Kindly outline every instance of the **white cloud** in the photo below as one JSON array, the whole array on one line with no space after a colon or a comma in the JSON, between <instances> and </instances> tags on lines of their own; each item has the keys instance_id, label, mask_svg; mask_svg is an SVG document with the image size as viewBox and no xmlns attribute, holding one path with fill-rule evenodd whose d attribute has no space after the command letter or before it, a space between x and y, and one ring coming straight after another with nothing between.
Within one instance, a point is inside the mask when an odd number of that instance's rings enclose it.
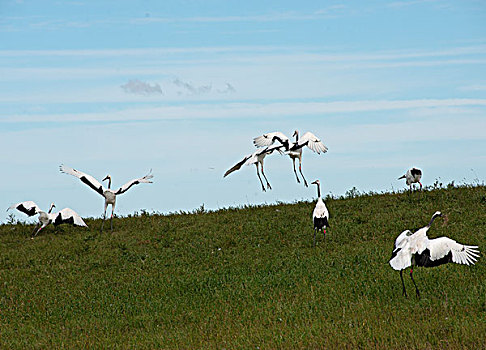
<instances>
[{"instance_id":1,"label":"white cloud","mask_svg":"<svg viewBox=\"0 0 486 350\"><path fill-rule=\"evenodd\" d=\"M182 88L182 92L180 89L178 92L180 94L188 93L193 95L197 95L210 93L212 89L212 85L205 85L197 86L188 82L180 80L178 77L171 82L177 87Z\"/></svg>"},{"instance_id":2,"label":"white cloud","mask_svg":"<svg viewBox=\"0 0 486 350\"><path fill-rule=\"evenodd\" d=\"M224 94L229 93L235 93L236 91L236 90L230 83L226 83L226 85L224 89L218 89L217 92L220 93Z\"/></svg>"},{"instance_id":3,"label":"white cloud","mask_svg":"<svg viewBox=\"0 0 486 350\"><path fill-rule=\"evenodd\" d=\"M136 80L132 80L120 86L126 93L131 93L141 95L156 95L158 94L162 96L163 92L160 85L156 83L152 85L146 82L141 81L137 79Z\"/></svg>"}]
</instances>

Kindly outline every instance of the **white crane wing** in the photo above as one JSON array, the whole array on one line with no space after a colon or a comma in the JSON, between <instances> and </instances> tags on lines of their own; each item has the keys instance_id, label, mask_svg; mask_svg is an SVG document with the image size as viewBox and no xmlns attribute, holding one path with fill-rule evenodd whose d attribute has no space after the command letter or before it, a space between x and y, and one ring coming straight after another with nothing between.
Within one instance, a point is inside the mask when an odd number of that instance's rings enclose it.
<instances>
[{"instance_id":1,"label":"white crane wing","mask_svg":"<svg viewBox=\"0 0 486 350\"><path fill-rule=\"evenodd\" d=\"M395 242L394 248L391 259L390 259L389 263L393 269L398 270L402 270L410 266L411 266L411 261L412 255L410 249L410 236L413 233L409 230L405 230L398 236Z\"/></svg>"},{"instance_id":2,"label":"white crane wing","mask_svg":"<svg viewBox=\"0 0 486 350\"><path fill-rule=\"evenodd\" d=\"M222 177L225 177L235 171L240 169L243 164L246 164L244 163L248 161L247 160L251 158L253 154L252 154L245 156L245 157L231 168L225 172L224 176Z\"/></svg>"},{"instance_id":3,"label":"white crane wing","mask_svg":"<svg viewBox=\"0 0 486 350\"><path fill-rule=\"evenodd\" d=\"M134 185L141 183L151 183L153 182L149 180L153 178L153 176L150 169L150 172L142 178L134 179L128 182L119 188L115 193L116 195L121 194L125 192Z\"/></svg>"},{"instance_id":4,"label":"white crane wing","mask_svg":"<svg viewBox=\"0 0 486 350\"><path fill-rule=\"evenodd\" d=\"M262 136L255 137L253 141L256 147L263 147L272 145L276 141L283 145L289 145L289 139L286 135L281 132L271 132L262 135Z\"/></svg>"},{"instance_id":5,"label":"white crane wing","mask_svg":"<svg viewBox=\"0 0 486 350\"><path fill-rule=\"evenodd\" d=\"M296 145L297 150L298 149L306 146L309 148L313 151L319 154L321 153L325 153L329 150L328 149L321 141L317 136L310 132L306 132L298 141Z\"/></svg>"},{"instance_id":6,"label":"white crane wing","mask_svg":"<svg viewBox=\"0 0 486 350\"><path fill-rule=\"evenodd\" d=\"M479 256L479 251L477 246L469 246L460 244L453 240L447 237L439 237L428 241L427 248L430 252L430 260L435 261L444 258L451 253L452 262L460 264L473 265L476 261Z\"/></svg>"},{"instance_id":7,"label":"white crane wing","mask_svg":"<svg viewBox=\"0 0 486 350\"><path fill-rule=\"evenodd\" d=\"M60 165L60 171L66 174L72 175L78 178L84 183L97 192L102 196L105 190L101 183L95 179L95 178L90 175L64 165Z\"/></svg>"},{"instance_id":8,"label":"white crane wing","mask_svg":"<svg viewBox=\"0 0 486 350\"><path fill-rule=\"evenodd\" d=\"M280 148L284 147L281 145L276 145L271 147L261 148L250 154L246 156L240 161L231 168L225 172L224 177L235 171L240 169L244 164L248 165L255 164L258 160L258 156L260 156L263 154L267 155L273 153L273 151L277 150L281 153Z\"/></svg>"},{"instance_id":9,"label":"white crane wing","mask_svg":"<svg viewBox=\"0 0 486 350\"><path fill-rule=\"evenodd\" d=\"M81 217L73 210L69 208L64 208L56 214L55 213L54 225L57 225L66 223L78 226L88 227L87 226Z\"/></svg>"},{"instance_id":10,"label":"white crane wing","mask_svg":"<svg viewBox=\"0 0 486 350\"><path fill-rule=\"evenodd\" d=\"M33 216L39 213L41 210L34 201L25 201L25 202L21 202L13 205L8 208L7 211L11 209L16 209L28 215L29 216Z\"/></svg>"}]
</instances>

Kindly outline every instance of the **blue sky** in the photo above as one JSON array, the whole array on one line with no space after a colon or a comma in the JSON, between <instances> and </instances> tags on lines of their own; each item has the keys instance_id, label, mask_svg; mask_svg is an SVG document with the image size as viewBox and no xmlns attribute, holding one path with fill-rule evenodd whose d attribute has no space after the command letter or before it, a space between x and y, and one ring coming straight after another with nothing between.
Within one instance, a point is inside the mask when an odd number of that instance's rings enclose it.
<instances>
[{"instance_id":1,"label":"blue sky","mask_svg":"<svg viewBox=\"0 0 486 350\"><path fill-rule=\"evenodd\" d=\"M413 165L423 168L423 183L482 180L486 179L486 4L482 1L249 1L15 1L3 0L0 5L0 146L3 152L0 180L0 208L31 199L44 208L54 201L58 208L71 207L83 216L99 216L103 209L103 198L74 178L58 172L61 162L101 179L111 173L115 188L153 168L154 184L134 187L118 199L116 212L123 215L142 209L164 212L195 209L204 203L206 208L312 199L317 190L296 184L290 158L273 154L265 159L265 170L274 190L262 193L254 167L245 167L223 179L223 173L253 149L252 138L277 129L290 136L295 129L315 132L330 149L322 156L305 149L302 168L309 182L319 177L325 193L341 194L354 186L363 191L383 191L405 187L397 178ZM6 213L0 215L0 221L5 221Z\"/></svg>"}]
</instances>

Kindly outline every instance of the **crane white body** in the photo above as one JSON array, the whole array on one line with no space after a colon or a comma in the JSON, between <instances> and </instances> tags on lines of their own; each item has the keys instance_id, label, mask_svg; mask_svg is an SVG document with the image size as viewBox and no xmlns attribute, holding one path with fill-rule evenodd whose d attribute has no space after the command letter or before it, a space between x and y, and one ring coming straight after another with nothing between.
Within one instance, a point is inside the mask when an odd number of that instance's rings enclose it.
<instances>
[{"instance_id":1,"label":"crane white body","mask_svg":"<svg viewBox=\"0 0 486 350\"><path fill-rule=\"evenodd\" d=\"M73 225L87 227L87 226L80 216L73 210L69 208L65 208L58 212L52 214L52 209L56 206L52 202L49 209L47 212L43 211L32 201L24 201L11 206L6 210L16 209L30 216L38 215L39 224L36 226L32 235L32 238L36 236L39 232L47 226L52 223L56 226L61 224L68 223Z\"/></svg>"},{"instance_id":2,"label":"crane white body","mask_svg":"<svg viewBox=\"0 0 486 350\"><path fill-rule=\"evenodd\" d=\"M420 181L422 177L422 170L418 168L414 167L413 167L408 170L407 170L406 174L401 176L398 180L406 178L406 185L410 187L410 191L412 191L412 184L415 183L419 183L420 187L420 190L422 190L422 185Z\"/></svg>"},{"instance_id":3,"label":"crane white body","mask_svg":"<svg viewBox=\"0 0 486 350\"><path fill-rule=\"evenodd\" d=\"M314 231L314 247L316 243L316 235L318 231L321 231L325 237L326 232L326 228L329 227L329 212L324 202L321 197L320 186L320 182L321 181L317 180L311 183L317 185L317 193L318 199L312 215L313 219Z\"/></svg>"},{"instance_id":4,"label":"crane white body","mask_svg":"<svg viewBox=\"0 0 486 350\"><path fill-rule=\"evenodd\" d=\"M403 290L403 294L407 296L402 274L404 269L411 267L410 275L416 289L417 296L420 296L418 289L413 278L413 266L432 267L438 266L450 262L469 265L474 265L479 255L479 251L477 246L463 245L447 237L441 237L430 240L427 236L427 232L436 218L442 216L442 212L435 212L428 225L420 229L413 233L409 230L403 231L396 239L392 256L389 262L392 268L400 272Z\"/></svg>"},{"instance_id":5,"label":"crane white body","mask_svg":"<svg viewBox=\"0 0 486 350\"><path fill-rule=\"evenodd\" d=\"M101 228L102 232L104 223L106 219L106 213L108 205L111 205L111 209L112 209L110 222L111 226L111 230L113 230L113 218L117 195L124 193L134 185L141 183L153 183L149 180L154 176L150 173L141 178L131 180L115 191L111 189L111 176L107 175L102 181L108 180L108 188L104 188L100 182L90 175L64 165L60 165L60 171L66 174L72 175L80 179L84 183L104 197L104 207L103 222Z\"/></svg>"},{"instance_id":6,"label":"crane white body","mask_svg":"<svg viewBox=\"0 0 486 350\"><path fill-rule=\"evenodd\" d=\"M264 158L268 155L272 153L276 150L280 151L281 146L273 146L269 147L261 148L250 154L246 156L240 161L231 168L224 173L223 177L227 176L233 172L240 169L244 165L250 165L254 164L256 167L256 171L262 187L262 191L266 191L266 189L261 178L260 173L258 166L260 163L261 172L264 177L266 181L267 189L272 189L272 188L264 172Z\"/></svg>"},{"instance_id":7,"label":"crane white body","mask_svg":"<svg viewBox=\"0 0 486 350\"><path fill-rule=\"evenodd\" d=\"M317 136L310 132L305 132L299 141L299 134L296 129L293 135L295 137L295 141L291 143L288 137L280 132L272 132L254 138L254 143L256 147L263 147L273 145L277 140L285 149L285 153L293 160L293 168L298 184L300 181L295 166L295 160L299 159L299 171L302 177L305 186L309 187L301 169L302 163L302 149L306 146L314 152L319 153L326 153L328 149Z\"/></svg>"}]
</instances>

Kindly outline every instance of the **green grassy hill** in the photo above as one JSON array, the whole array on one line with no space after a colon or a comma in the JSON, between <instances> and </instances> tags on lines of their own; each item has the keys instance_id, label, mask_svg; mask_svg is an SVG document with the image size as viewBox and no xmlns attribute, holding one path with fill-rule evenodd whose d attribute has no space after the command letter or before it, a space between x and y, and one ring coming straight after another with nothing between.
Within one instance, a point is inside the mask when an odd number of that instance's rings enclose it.
<instances>
[{"instance_id":1,"label":"green grassy hill","mask_svg":"<svg viewBox=\"0 0 486 350\"><path fill-rule=\"evenodd\" d=\"M331 226L325 240L319 235L317 248L312 247L312 213L314 202L297 203L170 215L143 215L114 219L115 230L99 234L100 220L85 220L91 228L49 227L34 240L29 239L33 225L0 225L0 348L80 348L84 347L261 349L278 348L470 348L486 348L486 260L483 255L474 267L452 264L429 269L417 268L413 274L423 297L418 300L408 274L404 275L409 297L402 297L399 274L388 265L395 238L403 230L424 227L437 209L448 216L437 219L429 233L430 238L446 235L464 244L479 245L482 255L486 252L486 187L480 186L429 190L419 193L365 195L354 198L327 199Z\"/></svg>"}]
</instances>

